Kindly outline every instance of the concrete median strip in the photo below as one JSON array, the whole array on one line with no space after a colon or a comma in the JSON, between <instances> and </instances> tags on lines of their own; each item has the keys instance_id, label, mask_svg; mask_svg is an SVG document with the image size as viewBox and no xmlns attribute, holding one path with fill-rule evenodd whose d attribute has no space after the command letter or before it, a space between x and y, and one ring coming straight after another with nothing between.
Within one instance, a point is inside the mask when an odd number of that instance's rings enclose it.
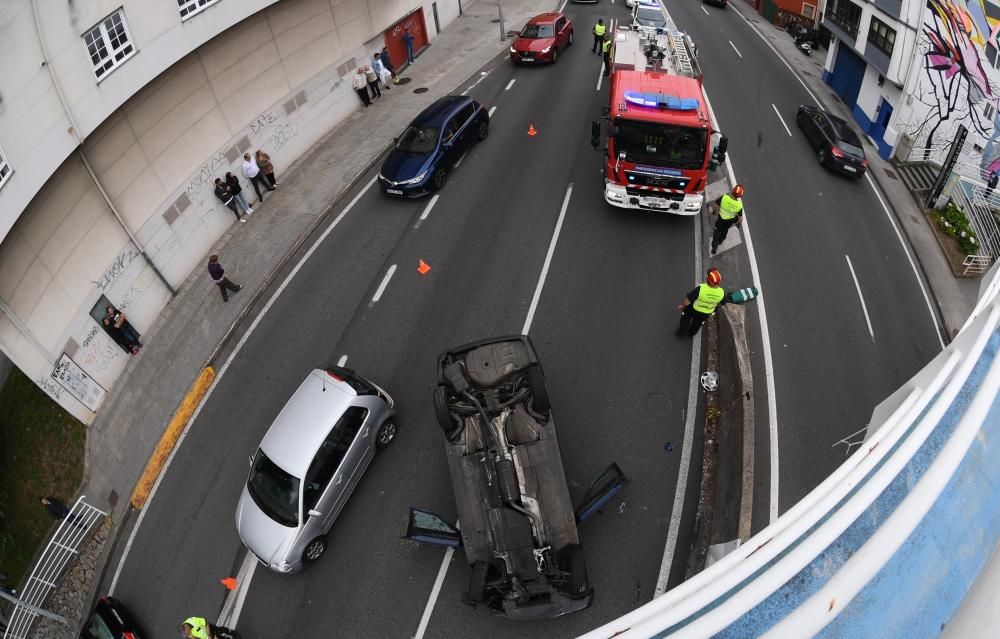
<instances>
[{"instance_id":1,"label":"concrete median strip","mask_svg":"<svg viewBox=\"0 0 1000 639\"><path fill-rule=\"evenodd\" d=\"M210 365L202 371L180 404L167 426L162 437L153 452L131 496L131 506L136 509L142 509L146 502L154 485L173 449L197 407L215 379L215 371Z\"/></svg>"}]
</instances>

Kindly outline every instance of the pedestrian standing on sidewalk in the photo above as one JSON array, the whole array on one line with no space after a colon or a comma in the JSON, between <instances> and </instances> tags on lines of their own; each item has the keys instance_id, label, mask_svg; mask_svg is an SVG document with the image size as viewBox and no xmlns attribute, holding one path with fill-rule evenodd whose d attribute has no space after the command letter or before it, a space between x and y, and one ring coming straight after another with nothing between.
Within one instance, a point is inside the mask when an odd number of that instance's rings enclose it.
<instances>
[{"instance_id":1,"label":"pedestrian standing on sidewalk","mask_svg":"<svg viewBox=\"0 0 1000 639\"><path fill-rule=\"evenodd\" d=\"M364 70L367 82L372 95L372 99L375 100L381 98L381 91L379 87L379 78L371 66L365 66Z\"/></svg>"},{"instance_id":2,"label":"pedestrian standing on sidewalk","mask_svg":"<svg viewBox=\"0 0 1000 639\"><path fill-rule=\"evenodd\" d=\"M1000 173L994 169L990 174L985 195L985 200L986 198L988 205L991 198L993 192L997 185L1000 180Z\"/></svg>"},{"instance_id":3,"label":"pedestrian standing on sidewalk","mask_svg":"<svg viewBox=\"0 0 1000 639\"><path fill-rule=\"evenodd\" d=\"M103 317L101 323L105 331L122 350L131 355L135 355L138 351L134 346L123 334L121 330L115 327L110 317Z\"/></svg>"},{"instance_id":4,"label":"pedestrian standing on sidewalk","mask_svg":"<svg viewBox=\"0 0 1000 639\"><path fill-rule=\"evenodd\" d=\"M378 53L373 55L372 67L381 84L381 88L388 90L390 89L390 81L391 75L382 62Z\"/></svg>"},{"instance_id":5,"label":"pedestrian standing on sidewalk","mask_svg":"<svg viewBox=\"0 0 1000 639\"><path fill-rule=\"evenodd\" d=\"M119 330L126 340L130 343L130 347L133 353L137 353L143 346L139 334L133 326L127 320L125 313L111 305L106 307L106 315L111 321L114 327Z\"/></svg>"},{"instance_id":6,"label":"pedestrian standing on sidewalk","mask_svg":"<svg viewBox=\"0 0 1000 639\"><path fill-rule=\"evenodd\" d=\"M68 519L76 528L85 529L79 516L71 514L69 508L62 502L54 497L40 497L40 502L55 520L59 520Z\"/></svg>"},{"instance_id":7,"label":"pedestrian standing on sidewalk","mask_svg":"<svg viewBox=\"0 0 1000 639\"><path fill-rule=\"evenodd\" d=\"M249 152L244 153L244 161L242 165L242 174L250 180L254 188L258 198L258 203L263 203L263 198L259 186L260 182L264 185L268 191L274 191L275 187L271 186L255 161Z\"/></svg>"},{"instance_id":8,"label":"pedestrian standing on sidewalk","mask_svg":"<svg viewBox=\"0 0 1000 639\"><path fill-rule=\"evenodd\" d=\"M593 43L592 52L596 54L603 50L602 47L606 31L606 27L603 22L603 19L599 19L593 29L594 40Z\"/></svg>"},{"instance_id":9,"label":"pedestrian standing on sidewalk","mask_svg":"<svg viewBox=\"0 0 1000 639\"><path fill-rule=\"evenodd\" d=\"M725 194L711 207L712 213L718 215L715 223L711 245L711 254L715 255L720 244L725 241L730 227L734 225L741 228L743 220L743 204L741 200L745 190L740 184L736 184L730 193Z\"/></svg>"},{"instance_id":10,"label":"pedestrian standing on sidewalk","mask_svg":"<svg viewBox=\"0 0 1000 639\"><path fill-rule=\"evenodd\" d=\"M240 216L234 196L227 185L223 182L221 178L215 178L215 194L217 198L232 210L238 222L245 223L246 220Z\"/></svg>"},{"instance_id":11,"label":"pedestrian standing on sidewalk","mask_svg":"<svg viewBox=\"0 0 1000 639\"><path fill-rule=\"evenodd\" d=\"M228 302L228 295L226 291L239 292L243 286L235 284L225 277L225 272L218 260L218 255L211 255L208 264L208 271L213 281L219 288L224 302Z\"/></svg>"},{"instance_id":12,"label":"pedestrian standing on sidewalk","mask_svg":"<svg viewBox=\"0 0 1000 639\"><path fill-rule=\"evenodd\" d=\"M247 202L245 198L242 194L242 187L237 177L230 172L227 172L225 178L225 183L231 195L233 195L235 202L244 212L248 216L252 214L253 210Z\"/></svg>"},{"instance_id":13,"label":"pedestrian standing on sidewalk","mask_svg":"<svg viewBox=\"0 0 1000 639\"><path fill-rule=\"evenodd\" d=\"M722 277L717 268L710 268L707 273L706 281L688 293L678 308L682 313L679 326L675 333L679 337L685 336L694 337L699 331L701 326L715 311L718 306L725 303L725 292L721 285Z\"/></svg>"},{"instance_id":14,"label":"pedestrian standing on sidewalk","mask_svg":"<svg viewBox=\"0 0 1000 639\"><path fill-rule=\"evenodd\" d=\"M390 73L394 84L398 84L399 82L398 77L396 73L389 53L387 47L383 47L379 55L381 61L386 70Z\"/></svg>"},{"instance_id":15,"label":"pedestrian standing on sidewalk","mask_svg":"<svg viewBox=\"0 0 1000 639\"><path fill-rule=\"evenodd\" d=\"M406 27L403 34L402 39L406 48L408 63L412 65L415 61L414 56L414 37L409 27Z\"/></svg>"},{"instance_id":16,"label":"pedestrian standing on sidewalk","mask_svg":"<svg viewBox=\"0 0 1000 639\"><path fill-rule=\"evenodd\" d=\"M259 149L255 153L255 160L258 166L272 186L275 190L277 187L277 183L274 174L274 167L268 154Z\"/></svg>"},{"instance_id":17,"label":"pedestrian standing on sidewalk","mask_svg":"<svg viewBox=\"0 0 1000 639\"><path fill-rule=\"evenodd\" d=\"M359 67L352 80L352 86L362 101L366 109L371 103L368 91L368 86L367 79L362 68Z\"/></svg>"}]
</instances>

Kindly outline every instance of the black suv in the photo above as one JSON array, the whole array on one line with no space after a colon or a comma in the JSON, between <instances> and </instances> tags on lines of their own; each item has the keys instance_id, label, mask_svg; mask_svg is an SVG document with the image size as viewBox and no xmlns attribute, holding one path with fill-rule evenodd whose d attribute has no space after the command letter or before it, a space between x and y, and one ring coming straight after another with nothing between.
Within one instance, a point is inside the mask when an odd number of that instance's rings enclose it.
<instances>
[{"instance_id":1,"label":"black suv","mask_svg":"<svg viewBox=\"0 0 1000 639\"><path fill-rule=\"evenodd\" d=\"M492 612L517 619L537 619L557 616L589 607L593 596L575 524L592 514L621 490L627 480L616 464L611 464L589 485L580 507L573 511L542 370L530 339L526 336L511 336L480 341L447 351L438 358L438 383L433 397L437 420L444 433L447 458L453 483L461 531L430 511L411 508L407 538L422 542L463 548L472 570L469 587L463 599L469 604L485 604Z\"/></svg>"}]
</instances>

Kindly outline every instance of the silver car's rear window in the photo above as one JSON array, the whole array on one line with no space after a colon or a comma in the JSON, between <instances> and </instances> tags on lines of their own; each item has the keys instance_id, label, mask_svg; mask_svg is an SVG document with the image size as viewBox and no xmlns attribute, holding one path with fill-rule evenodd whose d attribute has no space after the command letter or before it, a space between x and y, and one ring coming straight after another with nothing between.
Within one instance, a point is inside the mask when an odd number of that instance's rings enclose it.
<instances>
[{"instance_id":1,"label":"silver car's rear window","mask_svg":"<svg viewBox=\"0 0 1000 639\"><path fill-rule=\"evenodd\" d=\"M273 520L280 524L294 528L300 522L298 509L300 480L282 469L265 455L262 450L258 450L254 460L247 486L250 495L259 508Z\"/></svg>"}]
</instances>

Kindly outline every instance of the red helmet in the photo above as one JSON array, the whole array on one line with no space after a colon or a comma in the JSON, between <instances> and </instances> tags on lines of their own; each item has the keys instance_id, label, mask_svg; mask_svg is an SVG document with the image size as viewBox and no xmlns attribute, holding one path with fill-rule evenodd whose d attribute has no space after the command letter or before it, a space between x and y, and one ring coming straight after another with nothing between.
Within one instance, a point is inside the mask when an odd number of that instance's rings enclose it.
<instances>
[{"instance_id":1,"label":"red helmet","mask_svg":"<svg viewBox=\"0 0 1000 639\"><path fill-rule=\"evenodd\" d=\"M722 279L721 273L718 269L714 268L710 268L707 273L707 283L712 286L717 286L721 283Z\"/></svg>"},{"instance_id":2,"label":"red helmet","mask_svg":"<svg viewBox=\"0 0 1000 639\"><path fill-rule=\"evenodd\" d=\"M739 198L744 195L744 188L741 184L737 184L733 186L732 193L733 196Z\"/></svg>"}]
</instances>

